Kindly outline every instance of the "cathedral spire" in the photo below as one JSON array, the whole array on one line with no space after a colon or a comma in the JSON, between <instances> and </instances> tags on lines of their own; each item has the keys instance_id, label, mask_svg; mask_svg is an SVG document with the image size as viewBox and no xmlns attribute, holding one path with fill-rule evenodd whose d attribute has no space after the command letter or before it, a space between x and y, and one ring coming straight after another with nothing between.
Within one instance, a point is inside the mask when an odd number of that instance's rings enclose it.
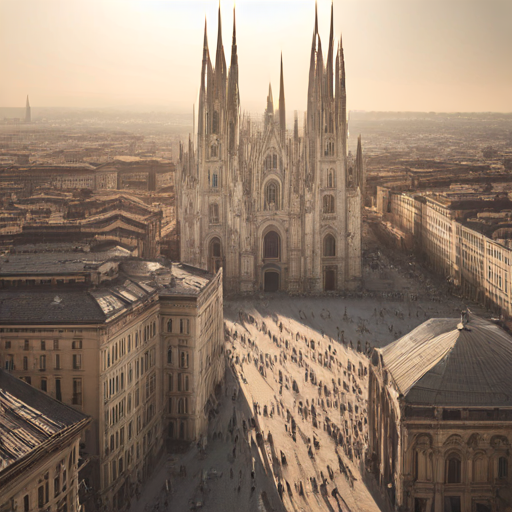
<instances>
[{"instance_id":1,"label":"cathedral spire","mask_svg":"<svg viewBox=\"0 0 512 512\"><path fill-rule=\"evenodd\" d=\"M281 138L281 142L284 144L286 136L286 124L285 101L284 81L283 64L283 58L281 53L280 81L279 106L279 118Z\"/></svg>"},{"instance_id":2,"label":"cathedral spire","mask_svg":"<svg viewBox=\"0 0 512 512\"><path fill-rule=\"evenodd\" d=\"M219 98L225 98L226 88L226 64L223 45L222 38L222 31L221 16L220 3L219 1L218 20L218 28L217 45L215 67L215 74L217 85L217 93Z\"/></svg>"},{"instance_id":3,"label":"cathedral spire","mask_svg":"<svg viewBox=\"0 0 512 512\"><path fill-rule=\"evenodd\" d=\"M269 81L269 89L267 99L267 112L268 114L272 114L274 113L273 98L271 86L271 84Z\"/></svg>"},{"instance_id":4,"label":"cathedral spire","mask_svg":"<svg viewBox=\"0 0 512 512\"><path fill-rule=\"evenodd\" d=\"M318 34L318 9L317 0L315 3L315 34Z\"/></svg>"},{"instance_id":5,"label":"cathedral spire","mask_svg":"<svg viewBox=\"0 0 512 512\"><path fill-rule=\"evenodd\" d=\"M333 3L331 3L331 15L330 30L328 52L326 70L327 88L327 92L328 98L333 99L333 67L334 41L333 18Z\"/></svg>"},{"instance_id":6,"label":"cathedral spire","mask_svg":"<svg viewBox=\"0 0 512 512\"><path fill-rule=\"evenodd\" d=\"M227 99L228 113L229 138L228 143L228 149L231 154L235 154L237 149L238 140L239 118L240 110L239 106L240 104L238 78L238 63L236 37L236 26L235 9L233 9L233 33L231 53L231 61L229 70Z\"/></svg>"},{"instance_id":7,"label":"cathedral spire","mask_svg":"<svg viewBox=\"0 0 512 512\"><path fill-rule=\"evenodd\" d=\"M29 96L27 95L26 103L25 122L30 123L31 121L31 109L29 101Z\"/></svg>"}]
</instances>

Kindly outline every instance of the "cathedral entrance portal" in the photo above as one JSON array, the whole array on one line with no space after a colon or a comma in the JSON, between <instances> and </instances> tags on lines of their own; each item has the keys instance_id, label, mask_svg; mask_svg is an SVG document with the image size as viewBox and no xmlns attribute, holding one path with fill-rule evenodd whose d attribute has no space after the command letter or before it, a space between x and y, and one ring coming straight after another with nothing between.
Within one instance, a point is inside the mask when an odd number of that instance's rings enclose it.
<instances>
[{"instance_id":1,"label":"cathedral entrance portal","mask_svg":"<svg viewBox=\"0 0 512 512\"><path fill-rule=\"evenodd\" d=\"M275 292L279 290L279 286L280 276L278 272L274 271L266 271L264 275L264 292Z\"/></svg>"},{"instance_id":2,"label":"cathedral entrance portal","mask_svg":"<svg viewBox=\"0 0 512 512\"><path fill-rule=\"evenodd\" d=\"M336 289L336 270L334 269L325 269L324 272L324 291L335 291Z\"/></svg>"},{"instance_id":3,"label":"cathedral entrance portal","mask_svg":"<svg viewBox=\"0 0 512 512\"><path fill-rule=\"evenodd\" d=\"M208 272L215 274L222 266L222 255L221 244L220 239L216 237L211 240L209 244L208 257Z\"/></svg>"}]
</instances>

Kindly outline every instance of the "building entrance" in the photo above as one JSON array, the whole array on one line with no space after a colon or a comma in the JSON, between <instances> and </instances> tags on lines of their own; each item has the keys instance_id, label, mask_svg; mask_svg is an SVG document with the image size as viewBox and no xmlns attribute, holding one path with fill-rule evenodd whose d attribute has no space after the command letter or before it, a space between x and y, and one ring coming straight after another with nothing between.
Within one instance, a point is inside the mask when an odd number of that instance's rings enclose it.
<instances>
[{"instance_id":1,"label":"building entrance","mask_svg":"<svg viewBox=\"0 0 512 512\"><path fill-rule=\"evenodd\" d=\"M336 271L333 269L328 269L324 271L324 291L335 291L336 287Z\"/></svg>"},{"instance_id":2,"label":"building entrance","mask_svg":"<svg viewBox=\"0 0 512 512\"><path fill-rule=\"evenodd\" d=\"M267 271L264 275L264 291L267 292L275 292L279 290L279 273L274 271Z\"/></svg>"}]
</instances>

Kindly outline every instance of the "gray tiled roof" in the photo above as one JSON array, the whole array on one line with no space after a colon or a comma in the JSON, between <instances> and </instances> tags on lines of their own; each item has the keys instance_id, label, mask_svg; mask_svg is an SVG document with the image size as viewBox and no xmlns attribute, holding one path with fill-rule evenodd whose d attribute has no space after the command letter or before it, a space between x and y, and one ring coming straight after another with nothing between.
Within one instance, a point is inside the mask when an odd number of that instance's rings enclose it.
<instances>
[{"instance_id":1,"label":"gray tiled roof","mask_svg":"<svg viewBox=\"0 0 512 512\"><path fill-rule=\"evenodd\" d=\"M512 406L512 337L493 323L473 315L464 329L458 329L460 319L430 319L403 337L379 351L382 355L385 366L407 403L423 405L468 406Z\"/></svg>"},{"instance_id":2,"label":"gray tiled roof","mask_svg":"<svg viewBox=\"0 0 512 512\"><path fill-rule=\"evenodd\" d=\"M56 434L73 425L84 421L88 417L80 412L54 399L4 371L0 369L0 407L2 411L0 418L0 478L2 478L4 469L28 454Z\"/></svg>"},{"instance_id":3,"label":"gray tiled roof","mask_svg":"<svg viewBox=\"0 0 512 512\"><path fill-rule=\"evenodd\" d=\"M40 323L83 322L92 323L105 321L105 316L95 299L85 289L33 289L11 289L0 292L0 323Z\"/></svg>"}]
</instances>

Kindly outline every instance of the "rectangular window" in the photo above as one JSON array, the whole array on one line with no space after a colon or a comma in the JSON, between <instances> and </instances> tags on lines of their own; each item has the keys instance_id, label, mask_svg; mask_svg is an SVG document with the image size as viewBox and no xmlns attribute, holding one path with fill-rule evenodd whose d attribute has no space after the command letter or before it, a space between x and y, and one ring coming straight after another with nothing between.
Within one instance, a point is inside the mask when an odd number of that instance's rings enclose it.
<instances>
[{"instance_id":1,"label":"rectangular window","mask_svg":"<svg viewBox=\"0 0 512 512\"><path fill-rule=\"evenodd\" d=\"M55 357L55 364L54 369L58 370L61 369L60 360L60 354L56 354Z\"/></svg>"},{"instance_id":2,"label":"rectangular window","mask_svg":"<svg viewBox=\"0 0 512 512\"><path fill-rule=\"evenodd\" d=\"M55 387L56 399L60 401L62 401L61 383L61 379L62 378L58 377L56 378L55 379Z\"/></svg>"},{"instance_id":3,"label":"rectangular window","mask_svg":"<svg viewBox=\"0 0 512 512\"><path fill-rule=\"evenodd\" d=\"M73 379L73 389L72 404L77 405L82 405L82 379Z\"/></svg>"},{"instance_id":4,"label":"rectangular window","mask_svg":"<svg viewBox=\"0 0 512 512\"><path fill-rule=\"evenodd\" d=\"M29 349L29 340L24 340L24 350L28 351Z\"/></svg>"},{"instance_id":5,"label":"rectangular window","mask_svg":"<svg viewBox=\"0 0 512 512\"><path fill-rule=\"evenodd\" d=\"M28 494L24 496L24 512L29 512L30 510L30 501L29 496Z\"/></svg>"},{"instance_id":6,"label":"rectangular window","mask_svg":"<svg viewBox=\"0 0 512 512\"><path fill-rule=\"evenodd\" d=\"M60 476L56 476L54 479L54 497L57 497L60 493Z\"/></svg>"},{"instance_id":7,"label":"rectangular window","mask_svg":"<svg viewBox=\"0 0 512 512\"><path fill-rule=\"evenodd\" d=\"M55 340L53 340L53 349L55 350L59 350L59 340L57 339Z\"/></svg>"},{"instance_id":8,"label":"rectangular window","mask_svg":"<svg viewBox=\"0 0 512 512\"><path fill-rule=\"evenodd\" d=\"M42 378L41 381L41 390L45 392L47 392L47 380L46 378Z\"/></svg>"},{"instance_id":9,"label":"rectangular window","mask_svg":"<svg viewBox=\"0 0 512 512\"><path fill-rule=\"evenodd\" d=\"M43 486L39 486L38 491L38 507L42 508L44 505L44 488Z\"/></svg>"},{"instance_id":10,"label":"rectangular window","mask_svg":"<svg viewBox=\"0 0 512 512\"><path fill-rule=\"evenodd\" d=\"M41 340L41 351L45 351L46 349L46 345L45 340Z\"/></svg>"},{"instance_id":11,"label":"rectangular window","mask_svg":"<svg viewBox=\"0 0 512 512\"><path fill-rule=\"evenodd\" d=\"M41 370L46 370L46 357L45 355L41 355L40 357L40 361L39 368Z\"/></svg>"},{"instance_id":12,"label":"rectangular window","mask_svg":"<svg viewBox=\"0 0 512 512\"><path fill-rule=\"evenodd\" d=\"M72 349L82 349L82 340L80 339L76 340L73 340L72 343Z\"/></svg>"},{"instance_id":13,"label":"rectangular window","mask_svg":"<svg viewBox=\"0 0 512 512\"><path fill-rule=\"evenodd\" d=\"M5 341L5 349L11 349L11 341ZM27 496L28 498L28 495Z\"/></svg>"},{"instance_id":14,"label":"rectangular window","mask_svg":"<svg viewBox=\"0 0 512 512\"><path fill-rule=\"evenodd\" d=\"M27 371L28 369L28 359L25 355L23 358L23 370Z\"/></svg>"},{"instance_id":15,"label":"rectangular window","mask_svg":"<svg viewBox=\"0 0 512 512\"><path fill-rule=\"evenodd\" d=\"M461 512L461 500L460 496L445 496L444 499L444 512Z\"/></svg>"},{"instance_id":16,"label":"rectangular window","mask_svg":"<svg viewBox=\"0 0 512 512\"><path fill-rule=\"evenodd\" d=\"M82 366L81 354L73 354L73 369L76 370L80 370Z\"/></svg>"}]
</instances>

